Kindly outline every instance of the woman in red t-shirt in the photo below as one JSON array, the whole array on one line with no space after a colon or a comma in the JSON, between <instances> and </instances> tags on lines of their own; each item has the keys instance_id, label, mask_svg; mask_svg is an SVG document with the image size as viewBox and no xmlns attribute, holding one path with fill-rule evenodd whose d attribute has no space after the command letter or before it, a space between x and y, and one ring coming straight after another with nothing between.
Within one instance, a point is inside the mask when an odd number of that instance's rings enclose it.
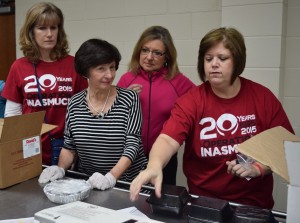
<instances>
[{"instance_id":1,"label":"woman in red t-shirt","mask_svg":"<svg viewBox=\"0 0 300 223\"><path fill-rule=\"evenodd\" d=\"M185 147L183 159L183 171L186 176L190 193L204 196L217 198L237 203L271 209L274 203L272 195L273 189L273 177L270 168L256 161L247 166L237 163L237 152L234 147L254 135L277 126L281 126L294 133L288 118L279 101L270 90L259 84L241 77L246 61L246 49L243 36L234 28L218 28L205 35L200 44L198 60L198 71L200 78L204 83L193 89L177 100L170 117L152 148L147 169L136 178L131 185L131 199L136 200L142 184L149 182L155 186L156 194L160 197L162 178L162 169L173 154L177 152L181 145L185 142Z\"/></svg>"},{"instance_id":2,"label":"woman in red t-shirt","mask_svg":"<svg viewBox=\"0 0 300 223\"><path fill-rule=\"evenodd\" d=\"M64 18L61 10L51 3L37 3L30 8L27 13L24 24L20 31L19 43L25 57L17 59L11 66L2 95L7 100L5 112L5 117L41 111L46 111L45 122L49 124L57 125L57 127L48 134L44 134L42 138L42 156L43 164L51 165L51 152L50 138L63 138L63 134L65 122L66 110L68 102L75 93L79 92L87 87L87 81L76 73L74 66L74 57L69 55L68 41L64 29Z\"/></svg>"}]
</instances>

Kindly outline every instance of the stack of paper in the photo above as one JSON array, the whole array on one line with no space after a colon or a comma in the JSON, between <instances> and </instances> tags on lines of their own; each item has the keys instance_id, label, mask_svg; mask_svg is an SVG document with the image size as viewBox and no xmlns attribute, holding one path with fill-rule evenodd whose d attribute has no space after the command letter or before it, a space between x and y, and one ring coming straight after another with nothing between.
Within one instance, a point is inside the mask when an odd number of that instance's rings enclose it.
<instances>
[{"instance_id":1,"label":"stack of paper","mask_svg":"<svg viewBox=\"0 0 300 223\"><path fill-rule=\"evenodd\" d=\"M70 203L50 208L38 212L34 215L34 219L39 221L42 223L64 223L68 222L77 223L97 223L101 222L118 223L158 223L161 221L156 221L148 218L140 217L135 215L114 210L83 202L79 201Z\"/></svg>"}]
</instances>

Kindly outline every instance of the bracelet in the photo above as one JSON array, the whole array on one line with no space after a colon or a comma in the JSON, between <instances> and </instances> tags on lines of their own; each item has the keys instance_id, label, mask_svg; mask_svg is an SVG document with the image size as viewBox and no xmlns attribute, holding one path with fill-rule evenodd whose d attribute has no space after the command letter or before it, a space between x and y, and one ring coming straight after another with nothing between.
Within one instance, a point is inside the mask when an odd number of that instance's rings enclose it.
<instances>
[{"instance_id":1,"label":"bracelet","mask_svg":"<svg viewBox=\"0 0 300 223\"><path fill-rule=\"evenodd\" d=\"M261 165L256 162L254 162L253 165L258 168L259 171L262 178L264 177L265 173L264 169L261 167Z\"/></svg>"}]
</instances>

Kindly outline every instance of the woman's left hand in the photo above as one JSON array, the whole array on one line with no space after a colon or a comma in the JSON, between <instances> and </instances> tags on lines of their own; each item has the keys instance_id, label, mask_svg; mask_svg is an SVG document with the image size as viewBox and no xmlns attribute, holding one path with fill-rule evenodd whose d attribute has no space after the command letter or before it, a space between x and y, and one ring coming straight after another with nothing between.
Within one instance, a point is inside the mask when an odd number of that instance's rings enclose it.
<instances>
[{"instance_id":1,"label":"woman's left hand","mask_svg":"<svg viewBox=\"0 0 300 223\"><path fill-rule=\"evenodd\" d=\"M259 171L255 166L251 164L247 164L243 165L238 163L237 160L231 160L233 161L228 161L226 162L227 168L227 173L228 173L241 178L252 178L257 177L261 175Z\"/></svg>"},{"instance_id":2,"label":"woman's left hand","mask_svg":"<svg viewBox=\"0 0 300 223\"><path fill-rule=\"evenodd\" d=\"M142 85L138 84L132 84L127 88L135 91L139 94L142 90Z\"/></svg>"}]
</instances>

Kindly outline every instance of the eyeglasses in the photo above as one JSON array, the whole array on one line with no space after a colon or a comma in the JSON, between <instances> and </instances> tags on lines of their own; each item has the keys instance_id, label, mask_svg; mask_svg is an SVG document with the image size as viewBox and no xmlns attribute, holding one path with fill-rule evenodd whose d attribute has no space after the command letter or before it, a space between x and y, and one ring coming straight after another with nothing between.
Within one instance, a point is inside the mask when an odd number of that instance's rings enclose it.
<instances>
[{"instance_id":1,"label":"eyeglasses","mask_svg":"<svg viewBox=\"0 0 300 223\"><path fill-rule=\"evenodd\" d=\"M147 55L151 52L153 56L153 57L158 58L164 55L165 53L166 52L161 52L157 50L151 51L150 49L146 48L142 48L141 50L141 54L143 55Z\"/></svg>"}]
</instances>

